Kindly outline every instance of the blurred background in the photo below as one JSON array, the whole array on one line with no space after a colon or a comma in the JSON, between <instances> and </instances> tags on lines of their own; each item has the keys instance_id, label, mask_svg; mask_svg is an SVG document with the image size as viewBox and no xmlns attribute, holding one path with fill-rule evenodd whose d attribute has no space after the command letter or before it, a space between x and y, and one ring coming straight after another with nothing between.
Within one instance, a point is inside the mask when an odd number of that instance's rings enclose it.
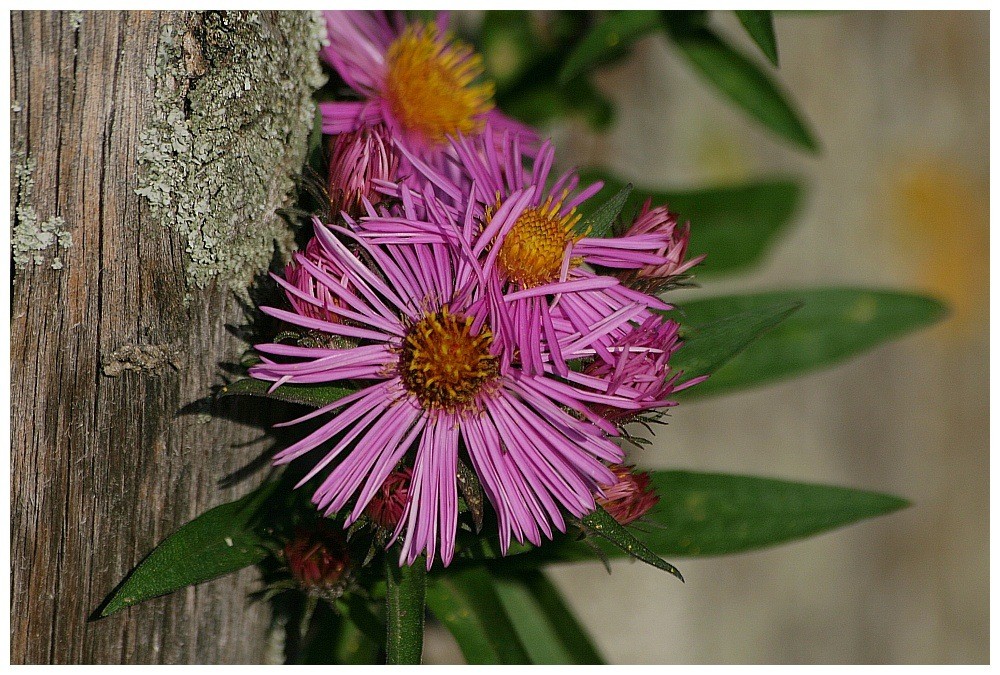
<instances>
[{"instance_id":1,"label":"blurred background","mask_svg":"<svg viewBox=\"0 0 1000 675\"><path fill-rule=\"evenodd\" d=\"M798 177L807 190L794 222L760 264L748 273L700 281L701 288L676 292L674 299L756 290L839 284L922 290L948 302L952 313L945 322L823 372L741 393L683 403L649 446L631 456L641 466L763 475L895 493L914 502L902 512L775 549L723 558L675 559L688 581L685 585L642 563L613 562L610 578L599 562L552 567L551 575L611 663L988 663L989 614L988 343L989 16L987 12L777 13L775 23L781 67L777 75L823 145L819 155L804 154L750 120L703 81L661 35L646 37L623 59L594 73L590 81L618 107L614 123L601 133L571 118L552 130L565 165L604 165L626 178L654 187L693 188L774 176ZM424 661L461 664L461 654L445 630L430 629ZM760 56L733 15L719 11L710 23L746 53Z\"/></svg>"}]
</instances>

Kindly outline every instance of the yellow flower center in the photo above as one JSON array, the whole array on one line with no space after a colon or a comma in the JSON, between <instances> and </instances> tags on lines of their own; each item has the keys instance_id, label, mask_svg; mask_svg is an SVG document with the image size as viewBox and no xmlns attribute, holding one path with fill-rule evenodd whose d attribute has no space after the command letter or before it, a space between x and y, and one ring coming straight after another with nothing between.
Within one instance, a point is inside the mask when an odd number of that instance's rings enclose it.
<instances>
[{"instance_id":1,"label":"yellow flower center","mask_svg":"<svg viewBox=\"0 0 1000 675\"><path fill-rule=\"evenodd\" d=\"M408 27L390 46L387 53L388 74L383 94L389 103L393 113L405 129L418 132L434 142L443 142L446 135L475 133L482 129L483 123L480 116L492 110L493 84L472 84L483 71L481 57L469 46L446 36L442 39L434 25Z\"/></svg>"},{"instance_id":2,"label":"yellow flower center","mask_svg":"<svg viewBox=\"0 0 1000 675\"><path fill-rule=\"evenodd\" d=\"M557 280L560 274L565 250L568 243L578 241L583 235L574 233L574 228L582 217L573 209L561 217L562 200L554 202L550 196L542 206L524 210L504 239L497 260L500 269L507 279L527 288ZM583 261L574 257L570 265L578 265Z\"/></svg>"},{"instance_id":3,"label":"yellow flower center","mask_svg":"<svg viewBox=\"0 0 1000 675\"><path fill-rule=\"evenodd\" d=\"M498 359L489 352L493 338L490 330L484 329L474 336L471 332L472 318L452 315L446 305L441 311L427 315L412 326L405 337L400 356L399 369L403 385L417 397L426 409L467 410L473 406L476 396L498 376Z\"/></svg>"}]
</instances>

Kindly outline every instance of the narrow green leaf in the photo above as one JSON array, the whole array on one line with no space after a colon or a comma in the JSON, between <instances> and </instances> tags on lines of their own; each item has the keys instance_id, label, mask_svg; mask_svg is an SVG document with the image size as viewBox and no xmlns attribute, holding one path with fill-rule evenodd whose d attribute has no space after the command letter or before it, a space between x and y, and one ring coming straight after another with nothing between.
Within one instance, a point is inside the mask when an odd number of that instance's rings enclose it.
<instances>
[{"instance_id":1,"label":"narrow green leaf","mask_svg":"<svg viewBox=\"0 0 1000 675\"><path fill-rule=\"evenodd\" d=\"M731 100L764 125L781 136L803 148L813 151L818 150L818 145L785 94L781 90L770 76L752 61L725 42L709 29L704 27L696 27L670 31L671 38L693 66Z\"/></svg>"},{"instance_id":2,"label":"narrow green leaf","mask_svg":"<svg viewBox=\"0 0 1000 675\"><path fill-rule=\"evenodd\" d=\"M792 291L771 292L713 298L683 303L680 309L685 325L702 326L726 317L762 312L780 303L800 303L802 307L720 368L706 381L681 393L685 397L706 396L754 386L798 375L833 364L885 342L932 324L945 316L946 310L941 302L925 296L903 292L843 287Z\"/></svg>"},{"instance_id":3,"label":"narrow green leaf","mask_svg":"<svg viewBox=\"0 0 1000 675\"><path fill-rule=\"evenodd\" d=\"M782 232L787 229L802 200L803 192L801 186L792 180L776 179L740 185L691 190L654 190L647 187L635 187L621 211L630 218L647 198L651 198L654 205L667 205L683 221L691 222L690 257L706 254L706 258L695 270L696 276L702 277L717 274L726 274L745 269L759 262ZM581 206L581 212L586 216L593 208L625 186L627 182L600 169L587 169L581 172L581 184L601 180L606 184L600 192Z\"/></svg>"},{"instance_id":4,"label":"narrow green leaf","mask_svg":"<svg viewBox=\"0 0 1000 675\"><path fill-rule=\"evenodd\" d=\"M661 498L660 503L646 518L660 527L650 526L642 538L651 549L662 555L720 555L757 549L809 536L864 519L890 513L908 505L904 499L889 495L824 485L801 483L758 477L676 471L651 472L652 485Z\"/></svg>"},{"instance_id":5,"label":"narrow green leaf","mask_svg":"<svg viewBox=\"0 0 1000 675\"><path fill-rule=\"evenodd\" d=\"M632 183L623 186L616 194L605 201L579 223L578 229L588 237L601 238L610 236L615 222L624 207L633 188Z\"/></svg>"},{"instance_id":6,"label":"narrow green leaf","mask_svg":"<svg viewBox=\"0 0 1000 675\"><path fill-rule=\"evenodd\" d=\"M426 571L423 557L418 558L413 565L398 567L396 556L388 553L384 556L386 577L386 643L387 665L408 664L419 665L421 661L425 606Z\"/></svg>"},{"instance_id":7,"label":"narrow green leaf","mask_svg":"<svg viewBox=\"0 0 1000 675\"><path fill-rule=\"evenodd\" d=\"M354 624L350 618L345 616L341 618L339 629L334 635L334 641L330 646L335 664L350 665L370 665L376 662L379 650L379 643L372 642L360 628Z\"/></svg>"},{"instance_id":8,"label":"narrow green leaf","mask_svg":"<svg viewBox=\"0 0 1000 675\"><path fill-rule=\"evenodd\" d=\"M338 601L338 611L350 619L354 626L364 634L370 642L382 647L386 641L386 623L373 605L373 598L368 598L356 593L350 593Z\"/></svg>"},{"instance_id":9,"label":"narrow green leaf","mask_svg":"<svg viewBox=\"0 0 1000 675\"><path fill-rule=\"evenodd\" d=\"M542 571L534 571L519 576L520 583L527 587L550 625L554 627L564 647L571 657L570 663L582 665L604 665L604 661L592 639L565 601L561 593Z\"/></svg>"},{"instance_id":10,"label":"narrow green leaf","mask_svg":"<svg viewBox=\"0 0 1000 675\"><path fill-rule=\"evenodd\" d=\"M651 484L660 497L658 505L637 524L635 536L659 556L708 556L738 553L771 546L821 533L865 519L891 513L908 505L907 501L891 495L817 484L799 483L760 477L678 471L652 471ZM492 566L500 570L521 573L552 562L595 561L595 553L581 541L561 540L548 547L493 562ZM608 558L624 557L625 553L611 544L602 543L601 548Z\"/></svg>"},{"instance_id":11,"label":"narrow green leaf","mask_svg":"<svg viewBox=\"0 0 1000 675\"><path fill-rule=\"evenodd\" d=\"M253 527L262 506L278 484L272 481L265 484L242 499L215 507L184 525L157 546L127 577L100 609L100 616L105 616L148 599L170 593L186 586L199 583L240 570L263 560L267 553L263 546L264 540Z\"/></svg>"},{"instance_id":12,"label":"narrow green leaf","mask_svg":"<svg viewBox=\"0 0 1000 675\"><path fill-rule=\"evenodd\" d=\"M689 318L684 316L682 312L672 311L664 314L682 323L682 346L671 359L671 368L684 372L683 381L713 373L753 342L775 326L785 320L801 307L801 303L781 302L758 310L732 314L698 325L692 325Z\"/></svg>"},{"instance_id":13,"label":"narrow green leaf","mask_svg":"<svg viewBox=\"0 0 1000 675\"><path fill-rule=\"evenodd\" d=\"M239 395L265 398L319 408L329 404L354 392L355 390L338 386L320 385L284 384L271 393L267 392L274 383L252 378L243 378L223 387L218 394L219 398Z\"/></svg>"},{"instance_id":14,"label":"narrow green leaf","mask_svg":"<svg viewBox=\"0 0 1000 675\"><path fill-rule=\"evenodd\" d=\"M610 12L601 23L597 25L580 40L567 58L559 75L560 82L566 83L596 66L609 61L624 54L628 46L640 38L659 29L661 25L658 13L654 11L643 11L630 10Z\"/></svg>"},{"instance_id":15,"label":"narrow green leaf","mask_svg":"<svg viewBox=\"0 0 1000 675\"><path fill-rule=\"evenodd\" d=\"M508 617L493 585L493 579L483 567L451 570L430 580L427 587L427 606L435 616L454 636L468 664L530 664L528 655Z\"/></svg>"},{"instance_id":16,"label":"narrow green leaf","mask_svg":"<svg viewBox=\"0 0 1000 675\"><path fill-rule=\"evenodd\" d=\"M532 664L600 665L603 661L587 634L565 604L558 591L541 571L528 571L514 575L498 575L494 577L495 590L506 612L526 648Z\"/></svg>"},{"instance_id":17,"label":"narrow green leaf","mask_svg":"<svg viewBox=\"0 0 1000 675\"><path fill-rule=\"evenodd\" d=\"M310 623L310 629L296 651L288 655L289 663L297 665L365 665L379 662L380 650L384 642L384 631L374 640L358 625L341 598L337 603L336 612L325 602L318 603ZM352 593L346 597L351 597L359 594Z\"/></svg>"},{"instance_id":18,"label":"narrow green leaf","mask_svg":"<svg viewBox=\"0 0 1000 675\"><path fill-rule=\"evenodd\" d=\"M626 553L657 568L668 572L683 582L683 577L677 568L663 560L651 550L628 529L619 523L601 507L597 506L595 511L583 519L583 523L593 532L614 545Z\"/></svg>"},{"instance_id":19,"label":"narrow green leaf","mask_svg":"<svg viewBox=\"0 0 1000 675\"><path fill-rule=\"evenodd\" d=\"M749 35L773 65L778 67L778 55L776 38L774 32L772 12L767 10L735 10L735 14Z\"/></svg>"}]
</instances>

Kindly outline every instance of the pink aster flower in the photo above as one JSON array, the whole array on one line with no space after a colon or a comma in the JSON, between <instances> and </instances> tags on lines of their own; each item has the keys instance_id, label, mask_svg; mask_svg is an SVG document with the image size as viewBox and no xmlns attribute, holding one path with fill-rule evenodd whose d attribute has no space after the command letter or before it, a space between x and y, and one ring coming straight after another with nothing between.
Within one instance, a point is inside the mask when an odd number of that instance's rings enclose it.
<instances>
[{"instance_id":1,"label":"pink aster flower","mask_svg":"<svg viewBox=\"0 0 1000 675\"><path fill-rule=\"evenodd\" d=\"M493 84L478 81L482 73L481 57L469 46L453 38L447 30L447 18L443 13L434 23L405 23L398 13L392 21L381 11L326 11L329 44L320 54L337 72L347 85L362 97L359 101L320 102L324 134L339 134L382 123L407 151L425 159L438 157L447 146L447 137L460 134L473 135L480 133L486 121L529 139L536 137L530 128L502 115L493 106Z\"/></svg>"},{"instance_id":2,"label":"pink aster flower","mask_svg":"<svg viewBox=\"0 0 1000 675\"><path fill-rule=\"evenodd\" d=\"M626 525L640 518L650 511L659 501L659 497L650 485L650 477L648 472L634 471L635 467L631 465L616 464L609 467L614 473L617 480L614 484L604 486L604 494L597 497L597 502L617 521L622 525Z\"/></svg>"},{"instance_id":3,"label":"pink aster flower","mask_svg":"<svg viewBox=\"0 0 1000 675\"><path fill-rule=\"evenodd\" d=\"M361 215L364 199L375 206L382 198L376 187L378 181L394 181L398 180L399 155L385 126L378 124L333 136L330 142L329 170L327 186L331 204L331 213L338 214L344 212L356 217Z\"/></svg>"},{"instance_id":4,"label":"pink aster flower","mask_svg":"<svg viewBox=\"0 0 1000 675\"><path fill-rule=\"evenodd\" d=\"M383 186L391 195L408 197L424 209L424 217L408 218L374 216L362 219L361 226L369 235L385 242L430 241L447 242L477 257L495 304L504 305L511 318L510 325L500 325L499 341L520 354L527 373L543 372L542 350L548 350L554 370L564 376L568 373L567 359L557 335L587 334L594 325L611 324L601 337L591 343L599 358L610 364L615 360L608 347L628 330L632 322L645 320L651 309L669 310L670 306L659 299L621 284L616 277L597 273L593 267L635 270L667 264L661 233L637 232L621 237L595 238L582 231L576 207L601 189L601 182L577 191L579 178L571 172L561 175L547 188L554 151L549 141L542 145L530 170L517 138L505 133L498 136L488 127L480 140L458 139L453 146L461 170L457 180L412 157L413 163L433 188L433 195L407 185Z\"/></svg>"},{"instance_id":5,"label":"pink aster flower","mask_svg":"<svg viewBox=\"0 0 1000 675\"><path fill-rule=\"evenodd\" d=\"M394 246L372 243L343 227L315 222L316 236L330 267L345 271L338 279L302 255L300 265L342 303L330 305L339 320L334 322L269 307L262 308L267 314L302 327L356 339L359 345L350 349L316 348L278 344L257 345L263 361L251 369L251 376L276 383L363 382L362 389L285 425L329 415L327 423L276 455L276 463L287 463L321 446L324 454L299 485L328 470L312 500L327 515L347 509L346 526L357 520L400 462L413 467L406 503L391 540L405 532L400 564L411 564L425 551L429 568L438 549L445 565L454 557L458 507L456 478L459 452L465 452L498 516L501 549L506 552L511 537L536 544L565 527L564 511L579 518L595 509L594 494L615 480L605 463L622 461L622 451L610 438L619 430L591 409L595 404L639 410L641 393L625 384L609 396L603 379L574 371L558 378L549 367L532 374L507 357L494 337L493 308L476 294L482 280L477 259L457 254L455 247L433 242ZM590 344L604 335L605 326L597 326L586 334L569 337L564 351L575 359L594 354ZM305 295L288 281L274 277L293 297ZM371 263L370 269L338 237L350 242Z\"/></svg>"},{"instance_id":6,"label":"pink aster flower","mask_svg":"<svg viewBox=\"0 0 1000 675\"><path fill-rule=\"evenodd\" d=\"M690 223L679 226L676 214L670 212L666 206L651 207L651 199L647 199L632 224L625 232L625 237L651 235L660 239L660 247L657 251L664 259L664 263L647 265L640 268L620 272L618 276L629 286L651 293L657 293L676 281L704 259L705 254L685 261L690 237Z\"/></svg>"}]
</instances>

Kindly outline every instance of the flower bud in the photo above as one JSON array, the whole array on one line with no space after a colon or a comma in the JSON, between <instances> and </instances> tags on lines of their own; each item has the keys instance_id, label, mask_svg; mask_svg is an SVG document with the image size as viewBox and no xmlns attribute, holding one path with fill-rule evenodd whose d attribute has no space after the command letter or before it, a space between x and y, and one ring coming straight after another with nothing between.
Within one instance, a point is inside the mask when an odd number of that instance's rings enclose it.
<instances>
[{"instance_id":1,"label":"flower bud","mask_svg":"<svg viewBox=\"0 0 1000 675\"><path fill-rule=\"evenodd\" d=\"M595 412L611 422L621 424L629 422L643 410L676 405L668 397L677 390L676 381L679 374L671 371L669 361L672 355L682 344L678 334L679 326L677 322L652 315L639 326L634 328L610 348L614 362L608 363L598 358L585 369L585 374L610 381L606 392L611 395L623 386L640 394L630 399L644 406L642 410L624 409L602 404L594 407ZM680 387L691 386L686 383Z\"/></svg>"},{"instance_id":2,"label":"flower bud","mask_svg":"<svg viewBox=\"0 0 1000 675\"><path fill-rule=\"evenodd\" d=\"M374 522L381 527L388 530L394 530L399 522L409 497L409 490L412 473L411 467L403 467L392 472L372 498L365 510L365 514Z\"/></svg>"},{"instance_id":3,"label":"flower bud","mask_svg":"<svg viewBox=\"0 0 1000 675\"><path fill-rule=\"evenodd\" d=\"M382 195L376 191L375 180L395 181L399 165L399 157L386 128L382 124L336 135L330 141L328 192L331 203L331 212L336 218L342 211L355 218L365 214L363 199L367 199L373 205L381 201Z\"/></svg>"},{"instance_id":4,"label":"flower bud","mask_svg":"<svg viewBox=\"0 0 1000 675\"><path fill-rule=\"evenodd\" d=\"M330 600L336 599L342 595L350 579L351 567L345 539L340 530L326 520L318 520L313 526L296 528L293 538L285 544L284 551L286 562L293 578L306 593Z\"/></svg>"},{"instance_id":5,"label":"flower bud","mask_svg":"<svg viewBox=\"0 0 1000 675\"><path fill-rule=\"evenodd\" d=\"M346 286L348 283L347 276L340 266L326 255L318 239L314 237L308 243L304 251L296 254L296 258L286 266L284 276L286 281L296 288L303 295L313 299L318 302L311 302L286 289L286 294L295 311L300 315L333 323L340 322L339 318L332 308L344 307L343 301L329 290L328 286L317 279L299 260L299 255L320 269L335 280Z\"/></svg>"},{"instance_id":6,"label":"flower bud","mask_svg":"<svg viewBox=\"0 0 1000 675\"><path fill-rule=\"evenodd\" d=\"M618 482L613 485L603 485L604 497L597 497L596 502L622 525L629 524L649 512L659 502L659 497L650 485L650 477L648 473L641 471L634 471L634 466L630 465L614 464L609 467L618 478Z\"/></svg>"},{"instance_id":7,"label":"flower bud","mask_svg":"<svg viewBox=\"0 0 1000 675\"><path fill-rule=\"evenodd\" d=\"M689 260L685 260L690 237L690 224L679 226L676 214L672 213L664 205L651 209L651 199L647 199L636 218L624 236L654 235L659 237L662 243L660 248L656 253L667 260L659 265L650 265L631 273L632 278L645 286L656 285L656 282L667 283L685 273L704 259L704 255Z\"/></svg>"}]
</instances>

